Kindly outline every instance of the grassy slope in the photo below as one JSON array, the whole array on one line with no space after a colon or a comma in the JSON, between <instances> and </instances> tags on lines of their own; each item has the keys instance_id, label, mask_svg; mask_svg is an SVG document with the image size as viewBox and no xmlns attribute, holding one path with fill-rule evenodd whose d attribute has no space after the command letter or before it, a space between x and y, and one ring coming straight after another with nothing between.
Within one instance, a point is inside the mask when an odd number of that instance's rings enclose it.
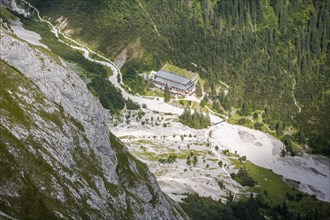
<instances>
[{"instance_id":1,"label":"grassy slope","mask_svg":"<svg viewBox=\"0 0 330 220\"><path fill-rule=\"evenodd\" d=\"M282 205L284 201L286 201L289 209L291 211L302 214L306 214L308 212L313 209L319 209L319 212L326 216L330 216L329 203L319 201L311 196L304 194L300 192L283 181L283 177L274 173L270 170L257 166L248 161L241 163L236 159L231 160L236 166L236 168L244 167L247 168L249 176L250 176L258 183L253 187L249 187L246 191L251 191L262 195L262 198L273 207L278 205ZM298 195L299 198L300 194L303 198L299 201L295 200ZM288 200L287 194L295 198L292 200Z\"/></svg>"}]
</instances>

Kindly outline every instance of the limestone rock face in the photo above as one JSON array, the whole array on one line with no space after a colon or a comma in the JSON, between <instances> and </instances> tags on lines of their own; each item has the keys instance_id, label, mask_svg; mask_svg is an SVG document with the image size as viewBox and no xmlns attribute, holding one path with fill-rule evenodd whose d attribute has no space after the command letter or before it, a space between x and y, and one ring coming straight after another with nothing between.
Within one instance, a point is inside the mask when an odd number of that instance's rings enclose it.
<instances>
[{"instance_id":1,"label":"limestone rock face","mask_svg":"<svg viewBox=\"0 0 330 220\"><path fill-rule=\"evenodd\" d=\"M29 44L16 36L2 22L0 29L0 65L1 71L0 102L0 127L1 131L0 150L0 216L10 216L14 218L23 218L27 216L32 218L99 219L181 219L186 218L179 207L161 191L155 179L146 166L131 155L117 138L111 134L105 123L109 114L101 105L97 98L92 95L77 73L67 68L65 63L54 54Z\"/></svg>"},{"instance_id":2,"label":"limestone rock face","mask_svg":"<svg viewBox=\"0 0 330 220\"><path fill-rule=\"evenodd\" d=\"M0 58L15 67L38 86L42 93L51 101L63 107L64 112L68 114L81 123L85 131L86 137L90 141L90 145L95 148L94 152L102 158L105 157L102 162L108 173L107 178L109 182L115 183L119 180L115 174L115 170L117 160L113 152L109 150L96 150L105 148L105 146L110 146L109 136L109 132L106 127L105 122L107 118L107 113L102 107L98 100L91 94L84 83L77 74L65 68L62 63L57 63L49 57L38 50L30 48L28 44L13 38L6 34L2 33ZM86 150L89 151L88 147Z\"/></svg>"}]
</instances>

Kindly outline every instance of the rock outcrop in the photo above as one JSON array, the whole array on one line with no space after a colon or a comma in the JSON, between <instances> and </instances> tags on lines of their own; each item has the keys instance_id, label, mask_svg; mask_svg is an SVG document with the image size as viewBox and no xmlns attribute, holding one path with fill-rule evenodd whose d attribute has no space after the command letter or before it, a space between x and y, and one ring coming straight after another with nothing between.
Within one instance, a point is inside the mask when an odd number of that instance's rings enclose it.
<instances>
[{"instance_id":1,"label":"rock outcrop","mask_svg":"<svg viewBox=\"0 0 330 220\"><path fill-rule=\"evenodd\" d=\"M4 29L9 26L1 24L0 33L0 65L1 71L0 102L0 127L1 131L0 148L0 211L13 218L76 219L183 219L185 216L180 207L162 192L157 184L155 177L151 174L146 166L131 155L117 138L112 135L105 124L109 113L103 109L97 98L92 95L85 84L74 71L68 69L65 63L55 55L43 48L29 44L13 34L9 29Z\"/></svg>"}]
</instances>

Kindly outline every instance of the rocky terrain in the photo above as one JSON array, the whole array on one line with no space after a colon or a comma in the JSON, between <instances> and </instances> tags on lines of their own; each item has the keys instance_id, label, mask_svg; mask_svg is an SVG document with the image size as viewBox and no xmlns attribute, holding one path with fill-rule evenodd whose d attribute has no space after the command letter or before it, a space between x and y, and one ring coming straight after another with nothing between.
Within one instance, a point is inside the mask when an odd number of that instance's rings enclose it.
<instances>
[{"instance_id":1,"label":"rocky terrain","mask_svg":"<svg viewBox=\"0 0 330 220\"><path fill-rule=\"evenodd\" d=\"M21 22L11 15L9 20L1 7L1 24L0 35L1 99L0 182L0 215L4 218L22 218L123 219L183 219L187 217L173 200L181 202L186 193L196 193L225 201L233 195L234 200L240 196L250 194L251 190L267 197L267 190L275 191L280 187L281 199L276 200L273 193L269 191L270 199L279 202L289 199L288 192L298 195L303 195L295 189L314 196L313 198L304 194L303 204L315 198L326 202L330 201L330 184L329 161L325 156L305 154L293 157L289 156L281 157L281 151L284 147L283 143L268 134L252 129L228 123L211 112L212 126L206 129L198 130L182 125L177 119L183 110L174 99L172 104L165 103L163 98L149 97L131 94L123 83L120 68L108 58L94 52L86 46L62 34L55 26L40 17L37 9L27 6L36 16L37 20L50 26L58 41L77 53L82 51L84 61L89 60L91 65L97 63L112 70L112 75L108 80L119 90L124 98L128 98L141 105L142 109L135 111L124 110L118 115L110 115L108 111L103 109L97 97L92 95L88 86L80 78L74 63L69 63L52 52L37 33L24 29ZM257 178L259 182L255 188L245 187L231 177L231 173L236 173L239 166L247 166ZM22 15L29 15L26 11L12 4L11 8ZM201 101L194 97L189 97L190 101ZM265 190L265 184L272 187ZM245 156L244 162L241 161L241 156Z\"/></svg>"},{"instance_id":2,"label":"rocky terrain","mask_svg":"<svg viewBox=\"0 0 330 220\"><path fill-rule=\"evenodd\" d=\"M296 181L298 190L313 195L323 201L330 201L330 187L329 160L325 157L318 155L288 156L284 157L280 156L283 145L280 141L269 135L262 132L224 122L206 129L197 130L188 127L178 122L178 117L168 109L168 113L161 113L143 109L143 111L125 111L121 117L112 117L109 125L117 136L126 143L131 153L149 165L152 172L156 175L162 189L175 200L180 201L184 193L197 193L203 196L226 200L229 193L237 194L246 193L245 188L231 178L230 173L235 172L235 164L231 159L243 156L254 164L270 170L286 179ZM176 155L176 161L172 163L161 163L159 159L167 159L171 155ZM222 119L212 115L212 123L218 122ZM187 163L187 156L190 156L190 163ZM194 156L196 156L196 164L194 165ZM166 112L166 107L161 109Z\"/></svg>"},{"instance_id":3,"label":"rocky terrain","mask_svg":"<svg viewBox=\"0 0 330 220\"><path fill-rule=\"evenodd\" d=\"M66 63L50 51L31 41L27 42L12 32L8 23L2 20L0 32L1 86L0 108L1 134L0 210L4 218L43 218L52 219L56 218L77 219L87 218L92 219L183 219L185 216L177 205L159 189L155 178L146 166L134 158L117 138L111 134L105 123L108 117L108 112L104 110L98 100L90 93L85 84L74 71L69 70ZM31 34L27 32L25 36L31 38Z\"/></svg>"}]
</instances>

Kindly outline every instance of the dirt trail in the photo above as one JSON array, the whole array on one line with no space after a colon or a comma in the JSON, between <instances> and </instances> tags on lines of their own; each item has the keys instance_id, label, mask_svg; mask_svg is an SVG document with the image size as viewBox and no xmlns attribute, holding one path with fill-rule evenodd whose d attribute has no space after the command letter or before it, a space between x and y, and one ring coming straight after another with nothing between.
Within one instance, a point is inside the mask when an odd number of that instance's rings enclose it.
<instances>
[{"instance_id":1,"label":"dirt trail","mask_svg":"<svg viewBox=\"0 0 330 220\"><path fill-rule=\"evenodd\" d=\"M296 84L296 80L294 79L293 78L294 81L292 89L292 97L294 101L294 103L297 107L298 109L298 113L301 113L301 106L300 108L299 104L296 99L294 93L295 88Z\"/></svg>"}]
</instances>

